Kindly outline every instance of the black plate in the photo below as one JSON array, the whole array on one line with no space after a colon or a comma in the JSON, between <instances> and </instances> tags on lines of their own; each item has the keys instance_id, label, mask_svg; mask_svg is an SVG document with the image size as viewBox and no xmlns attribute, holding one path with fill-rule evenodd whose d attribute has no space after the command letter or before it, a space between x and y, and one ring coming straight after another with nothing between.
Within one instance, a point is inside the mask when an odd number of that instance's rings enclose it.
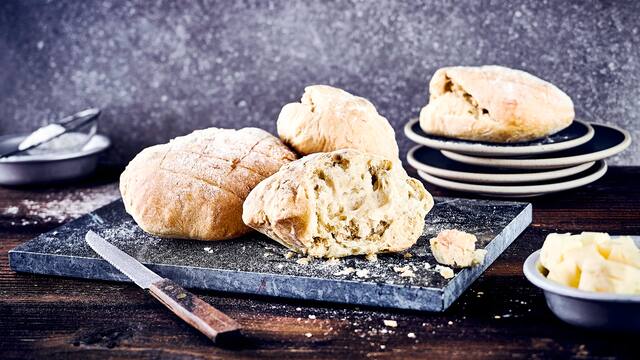
<instances>
[{"instance_id":1,"label":"black plate","mask_svg":"<svg viewBox=\"0 0 640 360\"><path fill-rule=\"evenodd\" d=\"M588 127L579 122L575 121L567 128L555 134L539 139L525 142L507 143L498 143L481 141L465 140L428 134L421 129L419 121L417 121L410 129L416 134L423 137L435 140L453 142L465 144L481 144L491 146L509 146L514 147L544 145L558 143L576 139L586 135L589 131Z\"/></svg>"}]
</instances>

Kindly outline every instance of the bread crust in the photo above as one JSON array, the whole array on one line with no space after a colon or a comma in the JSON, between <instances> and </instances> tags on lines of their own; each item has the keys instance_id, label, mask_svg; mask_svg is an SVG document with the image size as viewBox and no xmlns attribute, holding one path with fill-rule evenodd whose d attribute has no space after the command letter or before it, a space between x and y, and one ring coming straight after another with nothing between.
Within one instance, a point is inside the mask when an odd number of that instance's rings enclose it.
<instances>
[{"instance_id":1,"label":"bread crust","mask_svg":"<svg viewBox=\"0 0 640 360\"><path fill-rule=\"evenodd\" d=\"M400 157L394 131L387 119L380 115L373 104L364 98L353 95L343 90L325 85L313 85L305 88L305 92L300 102L286 104L282 109L277 120L277 130L281 139L300 154L304 155L320 152L328 152L341 149L351 148L378 155L394 161Z\"/></svg>"},{"instance_id":2,"label":"bread crust","mask_svg":"<svg viewBox=\"0 0 640 360\"><path fill-rule=\"evenodd\" d=\"M330 258L384 252L397 252L405 250L413 245L422 233L424 225L424 218L433 206L433 199L420 182L408 176L396 163L379 156L352 149L348 149L325 153L318 153L306 156L282 167L277 173L263 181L251 191L243 206L243 222L297 252L315 257Z\"/></svg>"},{"instance_id":3,"label":"bread crust","mask_svg":"<svg viewBox=\"0 0 640 360\"><path fill-rule=\"evenodd\" d=\"M547 136L568 127L574 119L574 107L570 97L554 85L523 71L497 66L463 67L441 67L432 77L429 88L430 96L429 102L420 112L420 127L429 134L462 139L503 143L528 141Z\"/></svg>"},{"instance_id":4,"label":"bread crust","mask_svg":"<svg viewBox=\"0 0 640 360\"><path fill-rule=\"evenodd\" d=\"M120 189L126 210L144 231L158 236L202 240L219 240L237 237L251 231L242 221L242 205L246 197L256 184L277 171L282 165L295 159L295 155L277 138L262 130L255 128L245 128L239 130L211 128L196 131L188 135L174 139L169 143L146 148L131 161L120 177Z\"/></svg>"}]
</instances>

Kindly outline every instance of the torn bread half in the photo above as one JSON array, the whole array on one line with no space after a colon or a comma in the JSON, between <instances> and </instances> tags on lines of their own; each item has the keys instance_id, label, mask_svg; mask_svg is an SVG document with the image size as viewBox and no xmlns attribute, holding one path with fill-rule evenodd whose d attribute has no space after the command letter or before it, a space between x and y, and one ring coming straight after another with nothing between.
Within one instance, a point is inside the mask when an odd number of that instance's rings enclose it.
<instances>
[{"instance_id":1,"label":"torn bread half","mask_svg":"<svg viewBox=\"0 0 640 360\"><path fill-rule=\"evenodd\" d=\"M569 126L574 118L574 108L571 98L561 90L550 83L523 71L497 66L463 67L444 67L436 71L430 82L430 102L420 111L420 126L427 133L435 135L461 139L502 143L529 141L555 133Z\"/></svg>"},{"instance_id":2,"label":"torn bread half","mask_svg":"<svg viewBox=\"0 0 640 360\"><path fill-rule=\"evenodd\" d=\"M295 251L309 256L330 258L402 251L412 246L423 232L425 217L433 206L433 198L425 189L421 182L408 176L404 170L388 159L352 149L347 149L324 153L315 153L283 166L277 173L261 182L249 194L243 206L243 221L248 225Z\"/></svg>"}]
</instances>

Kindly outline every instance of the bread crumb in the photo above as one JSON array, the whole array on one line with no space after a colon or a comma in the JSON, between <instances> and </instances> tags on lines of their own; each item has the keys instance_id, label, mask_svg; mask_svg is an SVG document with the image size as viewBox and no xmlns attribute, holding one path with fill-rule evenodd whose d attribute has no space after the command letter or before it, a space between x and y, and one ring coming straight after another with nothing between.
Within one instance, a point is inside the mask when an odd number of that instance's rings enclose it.
<instances>
[{"instance_id":1,"label":"bread crumb","mask_svg":"<svg viewBox=\"0 0 640 360\"><path fill-rule=\"evenodd\" d=\"M384 350L385 348L386 350L386 345L380 345L380 349Z\"/></svg>"},{"instance_id":2,"label":"bread crumb","mask_svg":"<svg viewBox=\"0 0 640 360\"><path fill-rule=\"evenodd\" d=\"M309 338L313 336L312 333L305 333L305 335L308 339Z\"/></svg>"},{"instance_id":3,"label":"bread crumb","mask_svg":"<svg viewBox=\"0 0 640 360\"><path fill-rule=\"evenodd\" d=\"M283 256L287 259L290 259L294 257L295 253L290 251L288 252Z\"/></svg>"},{"instance_id":4,"label":"bread crumb","mask_svg":"<svg viewBox=\"0 0 640 360\"><path fill-rule=\"evenodd\" d=\"M333 264L338 264L341 262L336 258L330 258L326 260L325 263L328 264L335 265Z\"/></svg>"},{"instance_id":5,"label":"bread crumb","mask_svg":"<svg viewBox=\"0 0 640 360\"><path fill-rule=\"evenodd\" d=\"M496 315L495 314L494 319L499 319L502 317L500 315Z\"/></svg>"},{"instance_id":6,"label":"bread crumb","mask_svg":"<svg viewBox=\"0 0 640 360\"><path fill-rule=\"evenodd\" d=\"M356 271L356 276L360 277L361 278L368 278L369 276L369 270L367 269L359 269L357 270Z\"/></svg>"},{"instance_id":7,"label":"bread crumb","mask_svg":"<svg viewBox=\"0 0 640 360\"><path fill-rule=\"evenodd\" d=\"M296 311L301 311L302 310L299 306L298 308L297 306Z\"/></svg>"},{"instance_id":8,"label":"bread crumb","mask_svg":"<svg viewBox=\"0 0 640 360\"><path fill-rule=\"evenodd\" d=\"M448 321L448 325L453 325L453 322L452 321Z\"/></svg>"},{"instance_id":9,"label":"bread crumb","mask_svg":"<svg viewBox=\"0 0 640 360\"><path fill-rule=\"evenodd\" d=\"M368 254L366 255L366 259L371 262L376 262L378 260L377 255L378 254L373 253L372 254Z\"/></svg>"},{"instance_id":10,"label":"bread crumb","mask_svg":"<svg viewBox=\"0 0 640 360\"><path fill-rule=\"evenodd\" d=\"M312 258L307 257L303 257L296 260L296 264L297 263L301 265L308 265L311 259Z\"/></svg>"},{"instance_id":11,"label":"bread crumb","mask_svg":"<svg viewBox=\"0 0 640 360\"><path fill-rule=\"evenodd\" d=\"M427 271L428 270L431 268L431 265L428 263L424 263L424 267Z\"/></svg>"},{"instance_id":12,"label":"bread crumb","mask_svg":"<svg viewBox=\"0 0 640 360\"><path fill-rule=\"evenodd\" d=\"M314 315L309 315L308 318L314 320L316 319L316 316Z\"/></svg>"},{"instance_id":13,"label":"bread crumb","mask_svg":"<svg viewBox=\"0 0 640 360\"><path fill-rule=\"evenodd\" d=\"M356 271L354 268L350 267L347 267L333 274L336 276L347 275L348 275L355 272Z\"/></svg>"},{"instance_id":14,"label":"bread crumb","mask_svg":"<svg viewBox=\"0 0 640 360\"><path fill-rule=\"evenodd\" d=\"M403 277L415 277L415 274L409 266L408 265L402 267L394 266L393 269L395 272L401 274L398 276Z\"/></svg>"},{"instance_id":15,"label":"bread crumb","mask_svg":"<svg viewBox=\"0 0 640 360\"><path fill-rule=\"evenodd\" d=\"M407 334L408 337L414 339L416 338L416 335L412 332L411 332Z\"/></svg>"},{"instance_id":16,"label":"bread crumb","mask_svg":"<svg viewBox=\"0 0 640 360\"><path fill-rule=\"evenodd\" d=\"M390 327L396 328L397 326L397 321L393 320L385 320L387 319L383 320L384 325Z\"/></svg>"},{"instance_id":17,"label":"bread crumb","mask_svg":"<svg viewBox=\"0 0 640 360\"><path fill-rule=\"evenodd\" d=\"M454 277L454 270L447 266L437 265L435 269L437 271L438 271L441 276L446 279L449 279Z\"/></svg>"},{"instance_id":18,"label":"bread crumb","mask_svg":"<svg viewBox=\"0 0 640 360\"><path fill-rule=\"evenodd\" d=\"M407 252L408 253L404 253L403 256L406 259L411 258L414 256L411 253Z\"/></svg>"},{"instance_id":19,"label":"bread crumb","mask_svg":"<svg viewBox=\"0 0 640 360\"><path fill-rule=\"evenodd\" d=\"M476 249L476 245L477 239L475 235L454 229L448 229L440 232L436 237L429 240L431 251L438 263L445 265L457 267L468 267L477 265L483 263L486 254L486 250Z\"/></svg>"},{"instance_id":20,"label":"bread crumb","mask_svg":"<svg viewBox=\"0 0 640 360\"><path fill-rule=\"evenodd\" d=\"M473 265L481 265L484 261L487 251L483 249L476 249L474 253Z\"/></svg>"}]
</instances>

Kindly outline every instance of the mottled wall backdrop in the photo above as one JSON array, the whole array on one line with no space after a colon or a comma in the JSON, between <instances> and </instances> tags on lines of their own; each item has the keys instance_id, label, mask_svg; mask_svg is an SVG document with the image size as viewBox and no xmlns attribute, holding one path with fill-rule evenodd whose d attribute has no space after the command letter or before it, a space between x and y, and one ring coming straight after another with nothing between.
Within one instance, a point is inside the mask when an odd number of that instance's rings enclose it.
<instances>
[{"instance_id":1,"label":"mottled wall backdrop","mask_svg":"<svg viewBox=\"0 0 640 360\"><path fill-rule=\"evenodd\" d=\"M207 126L235 127L256 126L275 132L275 121L282 105L300 97L305 85L316 83L332 84L370 99L395 126L403 157L410 145L400 129L426 102L428 80L436 68L447 65L500 64L527 70L558 85L573 97L579 118L620 125L640 136L640 2L636 1L402 1L93 1L33 1L4 0L0 2L0 133L25 131L61 115L90 106L103 107L102 128L116 143L107 161L124 163L143 147ZM619 164L640 164L639 141L613 162Z\"/></svg>"}]
</instances>

